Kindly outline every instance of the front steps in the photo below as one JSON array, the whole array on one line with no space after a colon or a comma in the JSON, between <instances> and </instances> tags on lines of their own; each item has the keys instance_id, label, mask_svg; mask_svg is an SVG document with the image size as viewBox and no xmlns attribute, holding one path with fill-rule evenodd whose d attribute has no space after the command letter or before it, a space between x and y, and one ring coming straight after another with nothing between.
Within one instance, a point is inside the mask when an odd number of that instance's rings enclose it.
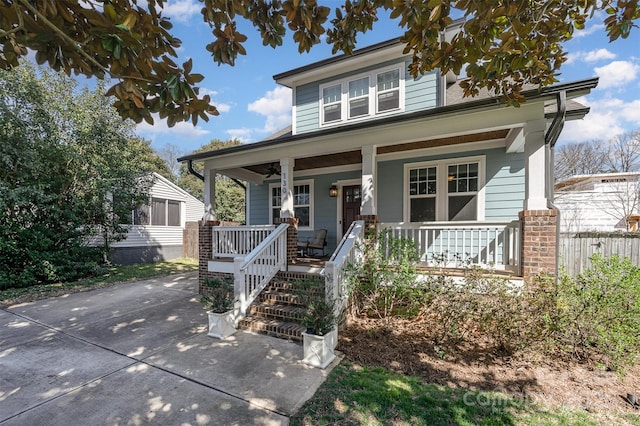
<instances>
[{"instance_id":1,"label":"front steps","mask_svg":"<svg viewBox=\"0 0 640 426\"><path fill-rule=\"evenodd\" d=\"M298 296L301 292L295 290L293 285L287 280L282 278L275 278L259 296L249 309L245 318L239 321L238 329L246 330L302 343L302 333L307 329L301 324L306 308L304 301ZM325 289L315 288L309 291L318 294Z\"/></svg>"}]
</instances>

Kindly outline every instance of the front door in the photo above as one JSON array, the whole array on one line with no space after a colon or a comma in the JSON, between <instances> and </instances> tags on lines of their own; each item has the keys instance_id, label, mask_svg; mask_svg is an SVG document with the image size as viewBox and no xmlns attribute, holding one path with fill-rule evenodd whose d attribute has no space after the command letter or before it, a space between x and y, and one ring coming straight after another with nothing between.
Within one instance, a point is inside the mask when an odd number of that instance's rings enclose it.
<instances>
[{"instance_id":1,"label":"front door","mask_svg":"<svg viewBox=\"0 0 640 426\"><path fill-rule=\"evenodd\" d=\"M343 205L342 220L342 235L345 235L350 225L360 213L361 199L361 185L354 185L352 186L343 186L342 205Z\"/></svg>"}]
</instances>

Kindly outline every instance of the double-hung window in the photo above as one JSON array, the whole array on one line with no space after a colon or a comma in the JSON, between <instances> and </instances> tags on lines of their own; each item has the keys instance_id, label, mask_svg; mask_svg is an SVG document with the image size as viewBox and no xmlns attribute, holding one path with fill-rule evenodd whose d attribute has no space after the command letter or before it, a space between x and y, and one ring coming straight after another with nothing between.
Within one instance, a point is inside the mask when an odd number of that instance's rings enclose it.
<instances>
[{"instance_id":1,"label":"double-hung window","mask_svg":"<svg viewBox=\"0 0 640 426\"><path fill-rule=\"evenodd\" d=\"M294 212L295 217L298 218L298 228L304 230L311 230L313 227L313 181L302 181L294 183L292 192L293 196ZM270 212L271 210L270 222L273 223L273 218L279 217L282 203L282 196L280 184L270 184Z\"/></svg>"},{"instance_id":2,"label":"double-hung window","mask_svg":"<svg viewBox=\"0 0 640 426\"><path fill-rule=\"evenodd\" d=\"M412 222L445 221L473 221L484 220L484 168L485 160L483 156L478 157L420 163L405 164L405 207L404 220Z\"/></svg>"},{"instance_id":3,"label":"double-hung window","mask_svg":"<svg viewBox=\"0 0 640 426\"><path fill-rule=\"evenodd\" d=\"M398 64L378 70L325 84L320 86L320 125L331 125L351 120L357 120L381 114L386 114L403 110L404 96L403 92L404 86L404 64Z\"/></svg>"}]
</instances>

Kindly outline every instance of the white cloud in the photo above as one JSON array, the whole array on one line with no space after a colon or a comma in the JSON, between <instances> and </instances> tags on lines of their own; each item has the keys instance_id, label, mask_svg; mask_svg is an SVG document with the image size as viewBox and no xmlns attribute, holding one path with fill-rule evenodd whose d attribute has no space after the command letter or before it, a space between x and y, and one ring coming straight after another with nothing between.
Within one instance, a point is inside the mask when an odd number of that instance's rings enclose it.
<instances>
[{"instance_id":1,"label":"white cloud","mask_svg":"<svg viewBox=\"0 0 640 426\"><path fill-rule=\"evenodd\" d=\"M248 128L239 128L235 129L229 129L225 132L232 138L240 140L241 142L246 143L253 141L252 137L253 133L253 130Z\"/></svg>"},{"instance_id":2,"label":"white cloud","mask_svg":"<svg viewBox=\"0 0 640 426\"><path fill-rule=\"evenodd\" d=\"M600 78L598 86L601 89L615 87L624 86L633 81L636 80L637 76L640 71L640 66L628 61L615 61L602 67L596 67L594 70L597 76Z\"/></svg>"},{"instance_id":3,"label":"white cloud","mask_svg":"<svg viewBox=\"0 0 640 426\"><path fill-rule=\"evenodd\" d=\"M202 97L208 94L212 100L211 103L217 108L219 112L224 113L231 111L232 106L231 104L223 103L215 100L219 93L217 91L201 87L199 89L199 97Z\"/></svg>"},{"instance_id":4,"label":"white cloud","mask_svg":"<svg viewBox=\"0 0 640 426\"><path fill-rule=\"evenodd\" d=\"M573 53L569 53L567 61L564 63L569 64L579 61L590 62L595 62L605 60L610 60L616 58L616 54L606 49L603 48L599 49L586 52L584 51L578 51Z\"/></svg>"},{"instance_id":5,"label":"white cloud","mask_svg":"<svg viewBox=\"0 0 640 426\"><path fill-rule=\"evenodd\" d=\"M142 136L149 135L147 136L162 135L173 135L182 138L197 138L210 133L209 131L195 126L190 122L182 122L176 123L173 127L169 128L167 125L166 120L161 120L156 113L153 116L154 120L154 124L150 125L145 122L140 123L136 127L137 133Z\"/></svg>"},{"instance_id":6,"label":"white cloud","mask_svg":"<svg viewBox=\"0 0 640 426\"><path fill-rule=\"evenodd\" d=\"M597 32L600 31L604 30L604 26L605 27L603 23L599 23L593 25L587 26L582 30L575 30L574 28L573 37L575 38L579 38L588 36ZM598 19L598 16L595 16L593 20Z\"/></svg>"},{"instance_id":7,"label":"white cloud","mask_svg":"<svg viewBox=\"0 0 640 426\"><path fill-rule=\"evenodd\" d=\"M188 23L194 15L200 14L202 6L197 0L168 0L163 9L165 15L178 22L184 23Z\"/></svg>"},{"instance_id":8,"label":"white cloud","mask_svg":"<svg viewBox=\"0 0 640 426\"><path fill-rule=\"evenodd\" d=\"M565 125L562 133L561 140L569 142L581 142L593 140L602 140L607 141L614 137L631 130L635 130L640 119L640 100L629 102L615 98L609 98L590 102L584 98L580 98L575 100L590 107L590 113L582 120L568 121Z\"/></svg>"},{"instance_id":9,"label":"white cloud","mask_svg":"<svg viewBox=\"0 0 640 426\"><path fill-rule=\"evenodd\" d=\"M597 50L593 50L586 53L583 59L588 62L594 62L602 60L610 60L616 58L616 54L604 48L602 48Z\"/></svg>"},{"instance_id":10,"label":"white cloud","mask_svg":"<svg viewBox=\"0 0 640 426\"><path fill-rule=\"evenodd\" d=\"M248 111L254 112L266 116L266 121L264 127L261 131L267 133L272 133L288 126L291 124L291 89L284 87L278 87L273 90L267 92L264 96L248 105Z\"/></svg>"}]
</instances>

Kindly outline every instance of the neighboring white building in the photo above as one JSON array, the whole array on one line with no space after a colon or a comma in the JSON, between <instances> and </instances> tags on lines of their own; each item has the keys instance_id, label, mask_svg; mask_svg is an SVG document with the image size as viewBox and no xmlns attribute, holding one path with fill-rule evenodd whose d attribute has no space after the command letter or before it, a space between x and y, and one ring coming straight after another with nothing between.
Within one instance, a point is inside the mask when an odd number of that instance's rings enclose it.
<instances>
[{"instance_id":1,"label":"neighboring white building","mask_svg":"<svg viewBox=\"0 0 640 426\"><path fill-rule=\"evenodd\" d=\"M588 175L577 175L555 184L555 205L559 208L561 215L561 232L602 231L626 231L628 216L640 213L638 188L640 180L640 172L627 172L625 173L612 173Z\"/></svg>"},{"instance_id":2,"label":"neighboring white building","mask_svg":"<svg viewBox=\"0 0 640 426\"><path fill-rule=\"evenodd\" d=\"M112 243L111 247L110 260L116 264L131 264L167 260L182 257L183 233L186 222L199 221L202 217L204 209L203 203L161 175L154 173L154 182L150 190L150 203L133 212L127 236L124 240ZM89 244L96 245L101 244L101 237L96 237Z\"/></svg>"}]
</instances>

